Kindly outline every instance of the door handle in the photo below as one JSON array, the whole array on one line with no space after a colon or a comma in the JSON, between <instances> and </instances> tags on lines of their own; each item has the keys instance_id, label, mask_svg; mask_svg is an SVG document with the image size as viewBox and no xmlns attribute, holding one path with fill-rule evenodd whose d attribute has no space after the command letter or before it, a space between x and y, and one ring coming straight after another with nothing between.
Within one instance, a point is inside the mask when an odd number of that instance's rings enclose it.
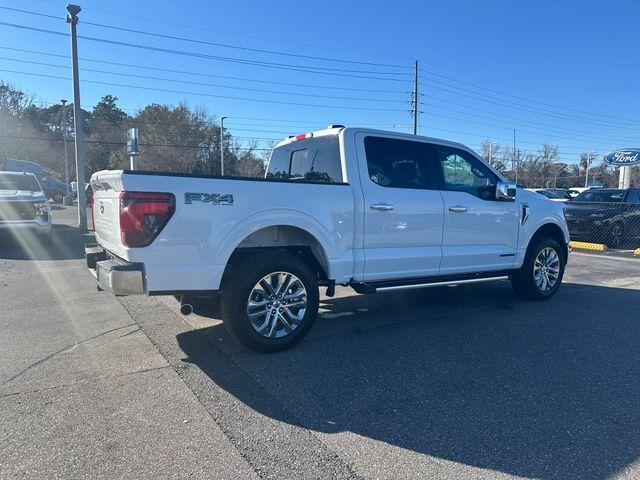
<instances>
[{"instance_id":1,"label":"door handle","mask_svg":"<svg viewBox=\"0 0 640 480\"><path fill-rule=\"evenodd\" d=\"M459 213L463 213L468 211L468 208L463 206L450 206L449 209L449 211Z\"/></svg>"},{"instance_id":2,"label":"door handle","mask_svg":"<svg viewBox=\"0 0 640 480\"><path fill-rule=\"evenodd\" d=\"M380 204L371 204L370 207L373 210L385 211L389 211L394 210L394 205L390 204L382 203L378 203Z\"/></svg>"}]
</instances>

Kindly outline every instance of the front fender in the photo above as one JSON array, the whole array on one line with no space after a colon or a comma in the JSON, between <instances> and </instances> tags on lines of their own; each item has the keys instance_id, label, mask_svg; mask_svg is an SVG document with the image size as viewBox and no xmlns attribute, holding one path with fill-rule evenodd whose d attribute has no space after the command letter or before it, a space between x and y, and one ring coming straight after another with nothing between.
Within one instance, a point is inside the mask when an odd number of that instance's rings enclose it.
<instances>
[{"instance_id":1,"label":"front fender","mask_svg":"<svg viewBox=\"0 0 640 480\"><path fill-rule=\"evenodd\" d=\"M518 267L522 265L528 247L534 235L547 224L555 225L562 231L564 244L568 245L570 237L567 225L564 216L562 203L554 202L544 198L537 199L539 195L533 194L521 199L520 203L522 209L526 204L529 209L529 216L523 224L521 214L521 218L520 232L518 238L518 246L514 266Z\"/></svg>"}]
</instances>

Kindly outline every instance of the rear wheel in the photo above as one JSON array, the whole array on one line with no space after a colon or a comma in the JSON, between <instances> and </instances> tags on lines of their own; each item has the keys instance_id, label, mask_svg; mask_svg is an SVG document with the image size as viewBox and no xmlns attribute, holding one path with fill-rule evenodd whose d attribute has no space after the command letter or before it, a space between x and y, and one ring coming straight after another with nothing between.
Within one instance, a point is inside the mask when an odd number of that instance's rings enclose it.
<instances>
[{"instance_id":1,"label":"rear wheel","mask_svg":"<svg viewBox=\"0 0 640 480\"><path fill-rule=\"evenodd\" d=\"M270 253L266 257L264 254L251 256L235 267L223 284L221 307L224 324L230 334L248 348L263 353L280 351L291 347L301 340L310 330L316 318L319 300L319 294L316 276L299 258L283 253Z\"/></svg>"},{"instance_id":2,"label":"rear wheel","mask_svg":"<svg viewBox=\"0 0 640 480\"><path fill-rule=\"evenodd\" d=\"M543 300L549 298L555 294L560 286L563 276L566 261L559 243L555 239L545 236L538 236L533 238L527 251L522 267L510 277L515 293L522 297L533 300Z\"/></svg>"}]
</instances>

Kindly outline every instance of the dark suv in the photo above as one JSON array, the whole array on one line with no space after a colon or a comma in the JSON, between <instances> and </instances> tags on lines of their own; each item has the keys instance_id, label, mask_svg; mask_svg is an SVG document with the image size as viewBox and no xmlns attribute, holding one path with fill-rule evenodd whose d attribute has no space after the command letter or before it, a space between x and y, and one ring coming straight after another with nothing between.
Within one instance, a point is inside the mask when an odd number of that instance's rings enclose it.
<instances>
[{"instance_id":1,"label":"dark suv","mask_svg":"<svg viewBox=\"0 0 640 480\"><path fill-rule=\"evenodd\" d=\"M604 244L611 248L640 248L640 188L621 189L603 188L601 189L592 189L585 191L565 204L565 216L572 240L600 243Z\"/></svg>"}]
</instances>

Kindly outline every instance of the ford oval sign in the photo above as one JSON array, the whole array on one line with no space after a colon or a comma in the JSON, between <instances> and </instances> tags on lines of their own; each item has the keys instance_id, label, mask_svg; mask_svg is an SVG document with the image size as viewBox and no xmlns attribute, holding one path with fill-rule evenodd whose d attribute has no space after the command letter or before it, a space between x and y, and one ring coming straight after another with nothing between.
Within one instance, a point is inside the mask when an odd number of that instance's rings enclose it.
<instances>
[{"instance_id":1,"label":"ford oval sign","mask_svg":"<svg viewBox=\"0 0 640 480\"><path fill-rule=\"evenodd\" d=\"M640 149L636 148L629 149L623 149L615 151L609 152L603 157L604 161L612 165L623 166L635 165L640 163Z\"/></svg>"}]
</instances>

